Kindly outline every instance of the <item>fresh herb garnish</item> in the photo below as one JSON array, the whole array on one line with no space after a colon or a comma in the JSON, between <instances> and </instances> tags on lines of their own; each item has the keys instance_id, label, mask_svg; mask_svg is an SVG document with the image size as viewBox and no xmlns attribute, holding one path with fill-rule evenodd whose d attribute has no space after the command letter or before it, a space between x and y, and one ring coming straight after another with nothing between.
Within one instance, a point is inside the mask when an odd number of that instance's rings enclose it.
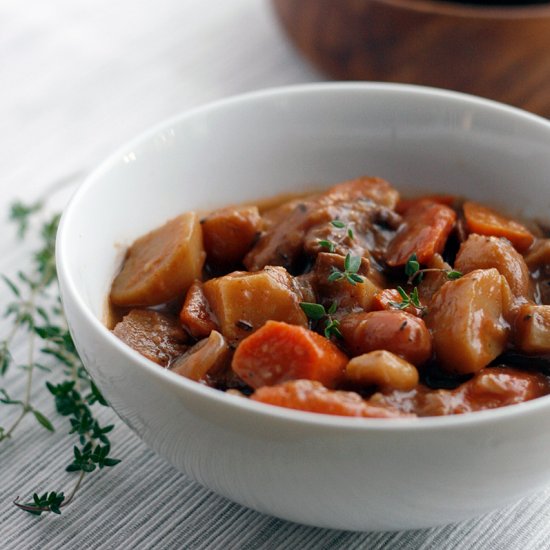
<instances>
[{"instance_id":1,"label":"fresh herb garnish","mask_svg":"<svg viewBox=\"0 0 550 550\"><path fill-rule=\"evenodd\" d=\"M323 248L327 248L330 253L334 253L335 249L335 245L332 241L326 240L318 240L318 244Z\"/></svg>"},{"instance_id":2,"label":"fresh herb garnish","mask_svg":"<svg viewBox=\"0 0 550 550\"><path fill-rule=\"evenodd\" d=\"M323 317L327 315L325 308L322 304L307 302L300 302L300 306L308 318L315 321L322 319Z\"/></svg>"},{"instance_id":3,"label":"fresh herb garnish","mask_svg":"<svg viewBox=\"0 0 550 550\"><path fill-rule=\"evenodd\" d=\"M307 302L300 302L300 306L309 319L313 321L318 321L326 317L325 324L323 332L326 338L329 339L334 336L342 339L342 335L339 329L340 324L339 320L331 318L332 316L337 310L338 304L335 300L327 310L322 304Z\"/></svg>"},{"instance_id":4,"label":"fresh herb garnish","mask_svg":"<svg viewBox=\"0 0 550 550\"><path fill-rule=\"evenodd\" d=\"M459 271L451 269L435 268L425 268L421 269L415 252L409 258L405 266L405 273L408 277L407 284L412 284L416 281L419 282L422 280L423 274L430 272L435 272L442 273L450 280L456 280L464 275Z\"/></svg>"},{"instance_id":5,"label":"fresh herb garnish","mask_svg":"<svg viewBox=\"0 0 550 550\"><path fill-rule=\"evenodd\" d=\"M389 302L390 306L397 309L404 310L411 306L423 312L426 310L426 307L421 304L420 301L417 287L414 287L412 291L408 294L401 286L397 286L397 290L402 300L401 302L397 302L393 301Z\"/></svg>"},{"instance_id":6,"label":"fresh herb garnish","mask_svg":"<svg viewBox=\"0 0 550 550\"><path fill-rule=\"evenodd\" d=\"M29 226L29 221L32 215L39 211L43 207L42 202L37 202L31 205L26 205L18 201L13 203L10 209L9 216L10 220L16 223L17 227L17 231L19 238L24 238Z\"/></svg>"},{"instance_id":7,"label":"fresh herb garnish","mask_svg":"<svg viewBox=\"0 0 550 550\"><path fill-rule=\"evenodd\" d=\"M67 472L80 472L68 498L63 492L53 491L42 494L34 493L32 501L23 503L17 498L14 503L19 508L37 516L46 512L61 513L61 509L72 501L85 476L97 469L114 466L121 461L110 456L111 445L107 435L113 430L113 425L101 426L95 418L91 407L96 403L106 406L106 401L88 375L78 355L63 314L56 286L55 249L55 239L60 215L55 215L40 228L41 247L33 254L31 269L27 272L18 272L16 280L1 276L12 295L12 300L5 309L4 316L12 319L12 328L4 340L0 341L0 376L16 365L24 371L26 378L24 396L18 397L10 396L5 389L0 388L0 406L16 407L21 410L9 426L0 428L0 442L13 438L15 431L26 416L31 415L40 426L49 431L54 431L54 424L44 413L36 409L31 400L35 370L53 372L54 380L46 382L47 388L53 396L57 412L69 419L71 434L76 434L79 445L73 447L71 462L66 467ZM29 206L17 202L10 210L10 219L16 223L19 237L23 238L29 229L32 216L41 209L40 203ZM18 364L11 351L12 342L19 332L26 332L27 348L27 358L24 364ZM56 360L52 367L42 364L49 357ZM58 366L57 372L53 371L53 366Z\"/></svg>"},{"instance_id":8,"label":"fresh herb garnish","mask_svg":"<svg viewBox=\"0 0 550 550\"><path fill-rule=\"evenodd\" d=\"M347 236L348 236L350 240L354 240L354 233L352 229L349 224L346 225L345 223L340 220L336 219L330 222L333 226L339 229L346 229Z\"/></svg>"},{"instance_id":9,"label":"fresh herb garnish","mask_svg":"<svg viewBox=\"0 0 550 550\"><path fill-rule=\"evenodd\" d=\"M405 266L405 273L409 278L419 276L421 276L420 272L420 264L418 261L416 253L413 253L409 258Z\"/></svg>"},{"instance_id":10,"label":"fresh herb garnish","mask_svg":"<svg viewBox=\"0 0 550 550\"><path fill-rule=\"evenodd\" d=\"M327 320L324 330L324 334L327 339L329 339L333 336L338 338L342 338L342 334L340 330L340 321L336 319Z\"/></svg>"},{"instance_id":11,"label":"fresh herb garnish","mask_svg":"<svg viewBox=\"0 0 550 550\"><path fill-rule=\"evenodd\" d=\"M338 229L345 229L347 236L351 241L355 238L353 230L349 224L346 225L343 221L336 219L330 221L330 224L334 227ZM334 253L336 249L336 245L334 242L327 239L319 239L317 242L321 248L326 248L330 253Z\"/></svg>"},{"instance_id":12,"label":"fresh herb garnish","mask_svg":"<svg viewBox=\"0 0 550 550\"><path fill-rule=\"evenodd\" d=\"M333 266L332 271L328 277L328 282L336 282L344 279L354 286L358 283L364 283L364 278L358 274L361 264L362 257L358 256L353 256L349 252L344 259L344 271L341 271L337 268Z\"/></svg>"}]
</instances>

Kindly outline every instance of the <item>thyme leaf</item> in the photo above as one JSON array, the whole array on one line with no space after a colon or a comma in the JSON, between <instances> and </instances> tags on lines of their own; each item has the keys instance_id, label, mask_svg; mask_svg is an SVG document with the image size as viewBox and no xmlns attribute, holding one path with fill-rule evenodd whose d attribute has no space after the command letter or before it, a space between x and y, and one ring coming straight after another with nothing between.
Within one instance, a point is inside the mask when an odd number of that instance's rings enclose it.
<instances>
[{"instance_id":1,"label":"thyme leaf","mask_svg":"<svg viewBox=\"0 0 550 550\"><path fill-rule=\"evenodd\" d=\"M334 253L335 249L335 245L332 241L326 240L318 240L318 244L323 248L327 248L330 253Z\"/></svg>"},{"instance_id":2,"label":"thyme leaf","mask_svg":"<svg viewBox=\"0 0 550 550\"><path fill-rule=\"evenodd\" d=\"M333 336L335 337L342 338L342 335L339 329L340 325L339 320L332 318L338 307L338 303L335 301L331 303L327 311L322 304L306 302L301 302L300 306L310 320L317 322L324 318L325 318L323 333L326 338L329 339Z\"/></svg>"},{"instance_id":3,"label":"thyme leaf","mask_svg":"<svg viewBox=\"0 0 550 550\"><path fill-rule=\"evenodd\" d=\"M460 278L463 274L459 271L453 269L435 268L421 268L415 252L409 258L404 268L406 276L408 277L407 284L412 284L416 281L421 282L423 275L430 272L435 272L444 274L449 280L455 280Z\"/></svg>"},{"instance_id":4,"label":"thyme leaf","mask_svg":"<svg viewBox=\"0 0 550 550\"><path fill-rule=\"evenodd\" d=\"M397 290L402 300L401 302L390 301L389 305L393 308L401 310L404 310L412 306L424 314L427 308L421 304L418 292L418 288L414 287L412 291L408 294L401 286L397 286Z\"/></svg>"},{"instance_id":5,"label":"thyme leaf","mask_svg":"<svg viewBox=\"0 0 550 550\"><path fill-rule=\"evenodd\" d=\"M358 256L353 256L349 252L344 259L344 272L333 266L332 271L328 277L328 281L331 282L339 281L344 279L354 286L359 283L364 283L364 278L356 272L360 269L362 257Z\"/></svg>"}]
</instances>

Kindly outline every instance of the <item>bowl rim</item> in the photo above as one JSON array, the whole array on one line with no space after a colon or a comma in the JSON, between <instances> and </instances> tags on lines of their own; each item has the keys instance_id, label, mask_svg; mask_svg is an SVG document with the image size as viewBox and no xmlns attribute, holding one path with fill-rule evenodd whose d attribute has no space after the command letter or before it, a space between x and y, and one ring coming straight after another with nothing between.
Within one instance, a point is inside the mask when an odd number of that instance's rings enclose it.
<instances>
[{"instance_id":1,"label":"bowl rim","mask_svg":"<svg viewBox=\"0 0 550 550\"><path fill-rule=\"evenodd\" d=\"M372 0L376 3L393 7L399 9L459 18L503 20L527 20L545 17L550 18L550 4L512 5L486 5L462 3L456 0Z\"/></svg>"},{"instance_id":2,"label":"bowl rim","mask_svg":"<svg viewBox=\"0 0 550 550\"><path fill-rule=\"evenodd\" d=\"M138 364L152 376L179 386L183 390L192 392L214 402L218 405L252 413L258 417L267 417L293 423L356 431L401 431L435 429L450 429L507 420L523 414L536 413L543 409L550 411L550 394L525 402L498 408L455 415L441 416L386 419L338 416L290 409L257 402L220 391L186 378L159 366L125 344L112 333L92 312L78 291L70 269L70 260L66 251L71 235L71 221L90 188L137 146L147 143L160 133L175 125L184 124L186 120L209 112L251 102L273 100L299 94L380 93L403 94L421 97L438 97L455 104L475 106L523 119L544 128L550 136L550 121L539 116L505 104L464 93L417 85L375 82L330 82L293 85L263 89L213 101L175 115L151 127L124 144L102 162L85 179L75 192L62 213L56 240L56 263L63 301L70 300L88 324L105 343L114 347L126 360Z\"/></svg>"}]
</instances>

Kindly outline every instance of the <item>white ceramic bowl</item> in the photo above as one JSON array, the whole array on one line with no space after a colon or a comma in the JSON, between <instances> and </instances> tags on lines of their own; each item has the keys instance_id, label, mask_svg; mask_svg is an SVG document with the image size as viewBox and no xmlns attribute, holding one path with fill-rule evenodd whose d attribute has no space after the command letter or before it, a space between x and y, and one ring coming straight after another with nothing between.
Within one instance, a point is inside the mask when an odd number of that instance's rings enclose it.
<instances>
[{"instance_id":1,"label":"white ceramic bowl","mask_svg":"<svg viewBox=\"0 0 550 550\"><path fill-rule=\"evenodd\" d=\"M57 256L62 295L71 330L86 367L118 414L144 441L168 461L210 489L248 507L286 519L317 526L357 530L407 529L459 521L513 502L550 483L550 397L502 409L451 417L387 420L346 418L311 414L259 404L205 387L156 366L120 342L102 325L109 288L126 244L184 210L207 208L301 190L366 174L382 176L406 192L430 190L464 195L517 213L546 218L550 204L550 122L526 113L478 98L433 89L385 84L325 84L276 89L225 100L182 115L151 130L116 153L87 179L64 213L59 232Z\"/></svg>"}]
</instances>

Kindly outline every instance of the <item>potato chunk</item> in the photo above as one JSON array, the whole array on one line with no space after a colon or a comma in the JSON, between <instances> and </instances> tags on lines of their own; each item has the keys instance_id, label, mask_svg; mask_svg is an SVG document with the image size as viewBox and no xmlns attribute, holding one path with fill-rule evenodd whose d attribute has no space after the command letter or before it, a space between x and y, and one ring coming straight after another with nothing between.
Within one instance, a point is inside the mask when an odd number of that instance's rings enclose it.
<instances>
[{"instance_id":1,"label":"potato chunk","mask_svg":"<svg viewBox=\"0 0 550 550\"><path fill-rule=\"evenodd\" d=\"M506 279L514 296L526 298L530 295L530 280L529 271L525 261L508 240L499 237L471 234L461 246L457 255L454 268L463 273L468 273L474 270L496 268Z\"/></svg>"},{"instance_id":2,"label":"potato chunk","mask_svg":"<svg viewBox=\"0 0 550 550\"><path fill-rule=\"evenodd\" d=\"M172 370L178 374L196 381L204 380L207 374L215 374L229 364L230 354L230 349L222 335L218 332L213 330L208 338L202 340L189 349L189 350L174 361L170 368Z\"/></svg>"},{"instance_id":3,"label":"potato chunk","mask_svg":"<svg viewBox=\"0 0 550 550\"><path fill-rule=\"evenodd\" d=\"M197 214L193 212L188 212L169 221L161 227L152 231L135 241L130 248L121 271L116 277L113 283L110 296L113 304L120 306L145 306L161 304L175 299L183 295L195 279L200 278L205 256L203 249L201 228Z\"/></svg>"},{"instance_id":4,"label":"potato chunk","mask_svg":"<svg viewBox=\"0 0 550 550\"><path fill-rule=\"evenodd\" d=\"M240 263L259 235L262 222L256 205L246 207L229 207L217 210L211 213L201 221L203 232L204 246L209 264L215 267L234 266Z\"/></svg>"},{"instance_id":5,"label":"potato chunk","mask_svg":"<svg viewBox=\"0 0 550 550\"><path fill-rule=\"evenodd\" d=\"M367 386L374 385L383 390L394 390L408 391L413 389L417 386L419 379L418 372L414 365L394 354L388 351L382 350L377 350L359 356L350 360L346 367L345 375L348 380L363 386Z\"/></svg>"},{"instance_id":6,"label":"potato chunk","mask_svg":"<svg viewBox=\"0 0 550 550\"><path fill-rule=\"evenodd\" d=\"M484 270L476 270L457 280L445 283L433 298L426 322L432 333L435 353L442 367L448 371L461 374L474 373L487 365L503 351L506 345L509 331L508 326L503 317L503 302L507 285L506 281L495 268Z\"/></svg>"},{"instance_id":7,"label":"potato chunk","mask_svg":"<svg viewBox=\"0 0 550 550\"><path fill-rule=\"evenodd\" d=\"M514 325L514 339L517 346L520 350L526 353L534 353L545 354L550 353L550 306L544 305L525 304L518 311Z\"/></svg>"},{"instance_id":8,"label":"potato chunk","mask_svg":"<svg viewBox=\"0 0 550 550\"><path fill-rule=\"evenodd\" d=\"M203 285L204 292L217 319L222 333L231 344L235 344L262 326L269 320L284 321L293 325L307 326L307 318L299 305L301 298L293 283L292 278L284 268L267 266L264 270L256 272L234 272L222 277L210 280Z\"/></svg>"},{"instance_id":9,"label":"potato chunk","mask_svg":"<svg viewBox=\"0 0 550 550\"><path fill-rule=\"evenodd\" d=\"M134 309L115 326L113 333L122 341L149 359L163 366L167 366L171 361L183 353L188 348L185 344L187 336L181 327L176 317L154 311Z\"/></svg>"}]
</instances>

